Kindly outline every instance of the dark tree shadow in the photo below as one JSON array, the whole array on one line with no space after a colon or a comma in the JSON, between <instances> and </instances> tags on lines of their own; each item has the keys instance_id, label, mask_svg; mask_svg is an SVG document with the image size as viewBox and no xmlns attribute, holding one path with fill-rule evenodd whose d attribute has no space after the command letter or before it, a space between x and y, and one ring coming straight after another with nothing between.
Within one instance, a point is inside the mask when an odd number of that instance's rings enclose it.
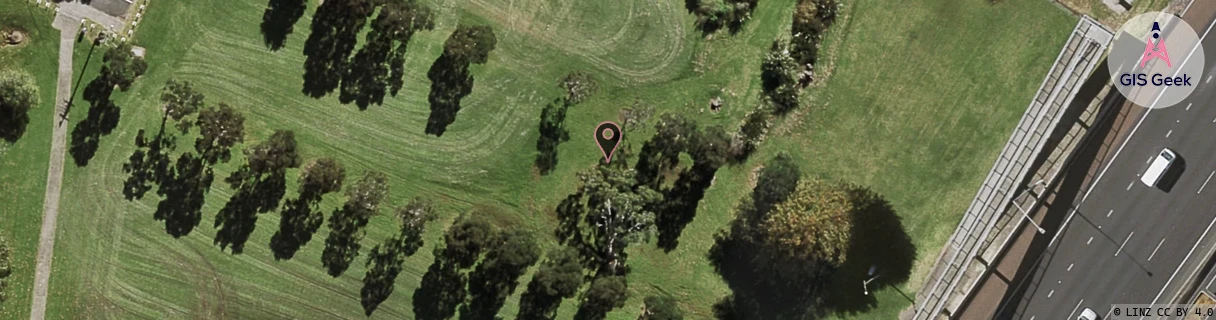
<instances>
[{"instance_id":1,"label":"dark tree shadow","mask_svg":"<svg viewBox=\"0 0 1216 320\"><path fill-rule=\"evenodd\" d=\"M467 293L465 286L467 280L466 275L462 274L456 263L447 260L443 257L441 249L436 248L436 258L422 278L420 286L414 292L412 302L416 319L423 320L441 320L451 318L456 312L458 305L463 302Z\"/></svg>"},{"instance_id":2,"label":"dark tree shadow","mask_svg":"<svg viewBox=\"0 0 1216 320\"><path fill-rule=\"evenodd\" d=\"M314 98L320 98L337 89L349 63L348 59L356 46L357 38L373 9L369 1L328 1L319 6L313 17L310 36L305 42L303 51L305 55L303 93Z\"/></svg>"},{"instance_id":3,"label":"dark tree shadow","mask_svg":"<svg viewBox=\"0 0 1216 320\"><path fill-rule=\"evenodd\" d=\"M682 231L695 217L699 203L713 180L717 167L704 164L698 164L687 170L681 172L672 189L666 192L664 202L661 206L661 210L656 220L656 227L658 231L658 240L657 245L665 251L669 252L677 248Z\"/></svg>"},{"instance_id":4,"label":"dark tree shadow","mask_svg":"<svg viewBox=\"0 0 1216 320\"><path fill-rule=\"evenodd\" d=\"M117 126L120 116L120 108L110 100L114 88L112 84L99 77L87 84L83 97L91 104L86 118L76 125L71 134L71 140L69 151L76 165L81 167L86 166L96 152L102 135L108 135Z\"/></svg>"},{"instance_id":5,"label":"dark tree shadow","mask_svg":"<svg viewBox=\"0 0 1216 320\"><path fill-rule=\"evenodd\" d=\"M264 13L262 22L260 26L264 41L268 48L273 51L277 51L283 47L287 36L291 34L297 21L303 16L307 6L307 0L270 0Z\"/></svg>"},{"instance_id":6,"label":"dark tree shadow","mask_svg":"<svg viewBox=\"0 0 1216 320\"><path fill-rule=\"evenodd\" d=\"M365 316L369 316L391 295L395 288L395 281L402 269L403 258L401 252L387 246L377 245L370 253L366 264L369 269L363 280L363 285L360 291L361 295L361 304L365 312ZM390 241L399 239L394 238Z\"/></svg>"},{"instance_id":7,"label":"dark tree shadow","mask_svg":"<svg viewBox=\"0 0 1216 320\"><path fill-rule=\"evenodd\" d=\"M213 242L223 249L231 246L233 254L243 253L243 247L256 226L257 214L269 212L277 209L282 198L286 192L286 179L284 173L271 173L261 178L248 178L255 181L239 181L239 176L235 174L229 178L228 182L241 184L237 191L216 216L214 226L218 229ZM237 177L235 182L233 177Z\"/></svg>"},{"instance_id":8,"label":"dark tree shadow","mask_svg":"<svg viewBox=\"0 0 1216 320\"><path fill-rule=\"evenodd\" d=\"M157 193L165 197L159 202L153 218L165 221L166 232L176 238L187 235L200 223L202 215L201 210L205 200L205 193L208 192L213 179L213 174L210 168L205 165L203 159L188 152L181 155L177 161L175 168L170 174L166 182L161 184Z\"/></svg>"},{"instance_id":9,"label":"dark tree shadow","mask_svg":"<svg viewBox=\"0 0 1216 320\"><path fill-rule=\"evenodd\" d=\"M30 120L27 112L13 112L7 108L0 108L0 138L1 138L10 143L15 142L21 138L26 130L27 127Z\"/></svg>"},{"instance_id":10,"label":"dark tree shadow","mask_svg":"<svg viewBox=\"0 0 1216 320\"><path fill-rule=\"evenodd\" d=\"M128 200L142 199L146 192L151 190L154 183L159 184L168 181L172 163L168 153L175 148L175 138L163 135L163 125L161 133L149 140L145 137L145 131L141 128L136 137L136 143L137 149L123 166L123 171L130 174L124 184L123 191L124 197Z\"/></svg>"},{"instance_id":11,"label":"dark tree shadow","mask_svg":"<svg viewBox=\"0 0 1216 320\"><path fill-rule=\"evenodd\" d=\"M545 289L541 288L539 282L534 279L529 284L527 288L520 298L517 320L552 320L556 318L556 314L563 300L561 296L547 294Z\"/></svg>"},{"instance_id":12,"label":"dark tree shadow","mask_svg":"<svg viewBox=\"0 0 1216 320\"><path fill-rule=\"evenodd\" d=\"M832 280L824 298L824 308L841 315L852 315L870 310L878 304L872 293L882 288L895 287L904 283L909 279L916 256L916 248L911 239L902 226L902 220L887 201L869 189L855 189L850 192L858 209L853 218L853 226L850 231L850 246L846 254L846 261L832 274ZM872 278L863 289L863 282ZM870 274L872 267L874 274Z\"/></svg>"},{"instance_id":13,"label":"dark tree shadow","mask_svg":"<svg viewBox=\"0 0 1216 320\"><path fill-rule=\"evenodd\" d=\"M558 98L546 105L542 112L540 121L538 127L539 134L536 146L538 153L534 161L534 165L538 170L541 175L548 175L556 166L558 162L557 152L556 148L562 143L569 140L569 133L564 127L564 119L570 104L566 103L565 99Z\"/></svg>"},{"instance_id":14,"label":"dark tree shadow","mask_svg":"<svg viewBox=\"0 0 1216 320\"><path fill-rule=\"evenodd\" d=\"M822 313L818 309L823 289L822 283L827 281L823 271L810 270L806 273L818 275L805 277L810 280L804 283L797 283L775 279L770 270L756 264L756 261L764 261L758 255L755 244L720 233L709 253L709 259L719 274L732 290L733 294L730 299L719 303L725 305L715 305L715 312L722 308L724 313L729 313L730 317L718 317L722 319L815 319Z\"/></svg>"},{"instance_id":15,"label":"dark tree shadow","mask_svg":"<svg viewBox=\"0 0 1216 320\"><path fill-rule=\"evenodd\" d=\"M507 298L512 295L519 284L519 278L527 272L528 266L523 266L521 270L500 264L496 267L484 268L484 261L469 277L468 292L471 297L470 301L461 307L460 318L464 320L493 319L497 316L499 311L504 305Z\"/></svg>"},{"instance_id":16,"label":"dark tree shadow","mask_svg":"<svg viewBox=\"0 0 1216 320\"><path fill-rule=\"evenodd\" d=\"M366 110L369 105L374 104L381 105L387 92L389 71L383 64L392 54L392 41L387 33L382 33L373 39L369 37L369 41L356 53L343 74L339 94L339 102L343 104L354 102L360 110Z\"/></svg>"},{"instance_id":17,"label":"dark tree shadow","mask_svg":"<svg viewBox=\"0 0 1216 320\"><path fill-rule=\"evenodd\" d=\"M301 247L309 242L322 224L323 220L321 213L314 208L312 202L306 199L300 198L287 201L281 214L280 227L270 240L270 245L276 260L290 260Z\"/></svg>"},{"instance_id":18,"label":"dark tree shadow","mask_svg":"<svg viewBox=\"0 0 1216 320\"><path fill-rule=\"evenodd\" d=\"M428 77L432 83L428 99L431 110L424 133L440 136L446 131L446 127L455 121L456 115L461 108L460 101L472 91L474 80L468 70L469 62L458 59L445 53L434 62L428 72Z\"/></svg>"}]
</instances>

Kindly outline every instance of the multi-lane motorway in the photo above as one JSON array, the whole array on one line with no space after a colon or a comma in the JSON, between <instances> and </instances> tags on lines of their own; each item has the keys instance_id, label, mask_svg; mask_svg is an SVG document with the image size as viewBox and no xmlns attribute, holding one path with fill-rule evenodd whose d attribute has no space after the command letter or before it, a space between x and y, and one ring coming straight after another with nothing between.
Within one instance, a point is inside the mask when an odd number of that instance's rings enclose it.
<instances>
[{"instance_id":1,"label":"multi-lane motorway","mask_svg":"<svg viewBox=\"0 0 1216 320\"><path fill-rule=\"evenodd\" d=\"M1193 271L1193 267L1183 268L1184 260L1190 267L1198 259L1204 259L1202 250L1196 250L1201 238L1209 241L1216 236L1216 219L1216 138L1216 61L1216 33L1211 34L1213 17L1189 23L1203 38L1205 71L1192 94L1180 104L1168 108L1147 110L1092 186L1052 240L1030 279L1024 295L1006 303L1006 307L1015 308L1014 317L1026 319L1072 319L1085 307L1107 315L1112 304L1167 303L1172 296L1167 287L1176 286ZM1182 170L1168 192L1143 185L1139 179L1153 157L1166 147L1175 151L1183 161L1176 164ZM1175 64L1187 58L1190 50L1169 49Z\"/></svg>"}]
</instances>

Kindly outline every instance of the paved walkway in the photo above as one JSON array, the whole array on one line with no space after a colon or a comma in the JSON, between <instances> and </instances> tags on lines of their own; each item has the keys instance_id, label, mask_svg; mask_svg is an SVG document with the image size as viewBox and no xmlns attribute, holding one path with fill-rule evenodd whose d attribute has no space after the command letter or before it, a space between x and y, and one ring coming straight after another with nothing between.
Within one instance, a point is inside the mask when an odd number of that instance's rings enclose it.
<instances>
[{"instance_id":1,"label":"paved walkway","mask_svg":"<svg viewBox=\"0 0 1216 320\"><path fill-rule=\"evenodd\" d=\"M80 18L87 18L99 24L111 32L117 33L123 28L125 24L123 20L107 14L99 10L88 5L83 4L79 1L65 1L59 3L60 13L65 13L69 16L73 17L74 24L79 24Z\"/></svg>"},{"instance_id":2,"label":"paved walkway","mask_svg":"<svg viewBox=\"0 0 1216 320\"><path fill-rule=\"evenodd\" d=\"M44 213L40 234L30 319L35 320L44 320L48 294L51 265L53 258L54 241L64 163L66 132L68 119L66 111L68 107L67 101L71 98L71 85L73 73L72 61L74 44L79 30L79 17L62 8L52 25L61 31L60 41L58 79L56 91L56 106L53 132L44 202Z\"/></svg>"}]
</instances>

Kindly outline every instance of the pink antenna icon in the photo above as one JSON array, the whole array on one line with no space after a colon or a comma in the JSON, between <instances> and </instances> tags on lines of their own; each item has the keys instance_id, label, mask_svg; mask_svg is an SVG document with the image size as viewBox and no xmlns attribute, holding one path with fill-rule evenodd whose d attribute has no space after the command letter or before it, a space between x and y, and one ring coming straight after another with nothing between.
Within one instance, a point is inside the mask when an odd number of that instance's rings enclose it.
<instances>
[{"instance_id":1,"label":"pink antenna icon","mask_svg":"<svg viewBox=\"0 0 1216 320\"><path fill-rule=\"evenodd\" d=\"M1151 38L1147 39L1146 43L1146 47L1142 56L1140 67L1143 68L1148 61L1155 58L1163 60L1167 63L1167 67L1173 67L1167 51L1164 37L1160 35L1161 31L1157 22L1154 22ZM1153 39L1158 39L1155 44Z\"/></svg>"}]
</instances>

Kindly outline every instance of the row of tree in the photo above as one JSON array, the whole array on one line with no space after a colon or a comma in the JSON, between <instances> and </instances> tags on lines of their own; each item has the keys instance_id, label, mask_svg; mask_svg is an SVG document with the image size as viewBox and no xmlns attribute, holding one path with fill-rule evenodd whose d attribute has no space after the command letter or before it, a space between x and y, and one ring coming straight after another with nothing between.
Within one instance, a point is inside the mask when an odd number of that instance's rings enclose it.
<instances>
[{"instance_id":1,"label":"row of tree","mask_svg":"<svg viewBox=\"0 0 1216 320\"><path fill-rule=\"evenodd\" d=\"M417 319L447 319L453 316L459 307L461 319L494 319L508 296L513 293L518 284L518 280L540 257L540 249L534 236L529 232L521 229L501 230L493 226L477 211L459 217L457 222L450 226L444 236L444 246L436 246L434 250L435 260L423 276L421 286L414 292L413 309Z\"/></svg>"},{"instance_id":2,"label":"row of tree","mask_svg":"<svg viewBox=\"0 0 1216 320\"><path fill-rule=\"evenodd\" d=\"M415 0L396 1L376 0L337 0L322 2L313 18L311 33L304 45L304 93L317 99L339 89L339 101L344 104L354 102L362 110L373 104L381 104L386 94L395 96L403 86L405 55L409 43L416 32L433 30L435 15L429 7ZM460 24L445 42L443 52L431 66L426 76L432 82L428 99L431 111L424 133L442 136L461 108L460 101L473 90L473 77L469 69L470 64L484 64L497 41L492 29L488 26L475 26ZM291 0L272 0L264 17L263 32L268 38L267 43L273 49L281 46L282 32L290 30L302 5ZM367 24L367 20L377 11L377 16L371 22L363 44L355 54L357 38Z\"/></svg>"},{"instance_id":3,"label":"row of tree","mask_svg":"<svg viewBox=\"0 0 1216 320\"><path fill-rule=\"evenodd\" d=\"M313 18L311 33L304 46L304 94L318 98L324 96L340 88L339 101L344 104L354 102L363 110L371 104L381 104L386 92L395 96L403 85L404 57L408 44L416 32L434 29L434 16L429 7L414 0L402 1L362 0L340 0L322 2ZM282 7L283 15L268 9L263 26L264 30L269 25L289 25L294 24L295 10L303 5L284 2ZM358 36L366 25L368 20L379 9L379 15L371 22L372 29L365 34L365 44L354 54ZM278 9L276 2L271 2L271 8Z\"/></svg>"},{"instance_id":4,"label":"row of tree","mask_svg":"<svg viewBox=\"0 0 1216 320\"><path fill-rule=\"evenodd\" d=\"M165 221L167 233L175 237L188 236L201 220L203 202L213 180L213 169L216 164L228 162L231 157L230 149L244 140L244 118L239 111L225 104L204 108L205 98L190 82L168 80L161 97L162 119L160 129L153 137L141 130L136 138L136 150L123 168L129 175L124 186L124 193L129 200L141 199L155 184L162 199L154 215L156 219ZM243 150L245 161L224 180L235 192L215 217L216 235L213 242L222 249L231 249L233 254L240 254L256 225L258 215L278 210L286 191L287 170L302 167L299 177L298 197L285 201L278 229L269 243L276 259L290 259L318 230L324 218L320 206L323 196L343 189L346 169L333 158L318 158L305 163L300 156L294 133L289 130L277 130L268 139ZM387 200L389 187L387 175L370 170L345 189L346 202L332 213L328 220L329 231L322 254L322 265L333 278L342 275L358 257L367 224ZM361 296L365 310L369 315L392 293L394 280L401 271L404 259L414 254L423 244L424 225L436 217L430 203L416 199L395 211L399 232L372 248L366 263L368 267ZM182 153L175 162L170 160L175 150L178 134L189 135L191 128L197 128L194 150ZM176 131L165 129L171 119ZM188 119L197 112L195 120Z\"/></svg>"}]
</instances>

